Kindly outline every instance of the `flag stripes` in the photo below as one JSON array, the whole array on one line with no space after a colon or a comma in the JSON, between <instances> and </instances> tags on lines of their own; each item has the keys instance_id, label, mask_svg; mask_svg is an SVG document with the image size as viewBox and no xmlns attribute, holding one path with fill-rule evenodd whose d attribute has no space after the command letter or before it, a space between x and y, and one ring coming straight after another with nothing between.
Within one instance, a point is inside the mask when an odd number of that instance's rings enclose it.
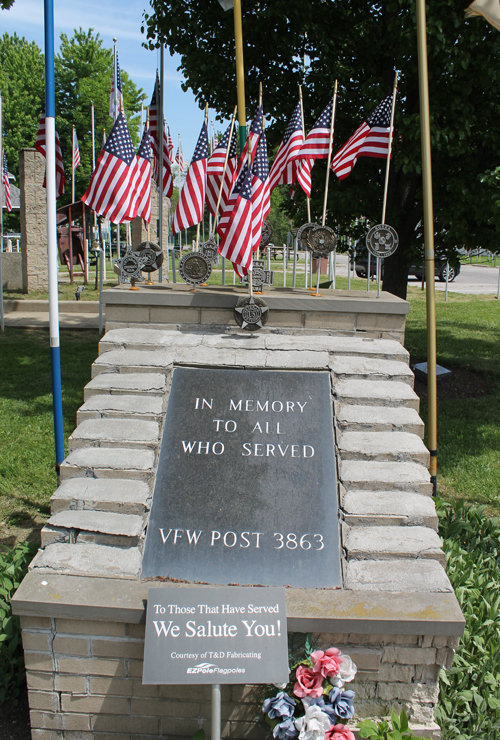
<instances>
[{"instance_id":1,"label":"flag stripes","mask_svg":"<svg viewBox=\"0 0 500 740\"><path fill-rule=\"evenodd\" d=\"M206 175L209 150L208 145L208 132L206 123L204 121L185 182L180 194L172 223L172 231L174 235L187 228L201 222L202 218L206 192Z\"/></svg>"},{"instance_id":2,"label":"flag stripes","mask_svg":"<svg viewBox=\"0 0 500 740\"><path fill-rule=\"evenodd\" d=\"M55 136L56 172L56 197L58 197L64 193L65 185L65 175L59 136L56 129ZM35 147L46 159L46 138L45 115L45 106L43 106L35 143ZM44 177L43 187L46 187L46 177Z\"/></svg>"},{"instance_id":3,"label":"flag stripes","mask_svg":"<svg viewBox=\"0 0 500 740\"><path fill-rule=\"evenodd\" d=\"M224 173L224 182L221 197L221 203L219 207L221 210L227 205L234 182L237 162L237 144L236 133L233 126L233 133L231 142L229 146L229 152L225 174L224 167L228 146L231 127L230 125L224 135L213 151L208 161L207 168L207 187L206 194L208 207L213 216L215 216L222 178Z\"/></svg>"}]
</instances>

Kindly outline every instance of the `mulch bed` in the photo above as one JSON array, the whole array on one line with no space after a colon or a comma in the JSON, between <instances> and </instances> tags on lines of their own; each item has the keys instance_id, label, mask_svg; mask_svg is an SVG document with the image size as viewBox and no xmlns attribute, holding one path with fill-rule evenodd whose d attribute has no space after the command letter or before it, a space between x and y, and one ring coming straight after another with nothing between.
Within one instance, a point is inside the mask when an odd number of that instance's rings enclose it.
<instances>
[{"instance_id":1,"label":"mulch bed","mask_svg":"<svg viewBox=\"0 0 500 740\"><path fill-rule=\"evenodd\" d=\"M0 736L1 740L31 740L31 733L27 692L26 688L24 688L19 699L18 707L13 707L10 702L6 702L2 708L3 715L0 719Z\"/></svg>"}]
</instances>

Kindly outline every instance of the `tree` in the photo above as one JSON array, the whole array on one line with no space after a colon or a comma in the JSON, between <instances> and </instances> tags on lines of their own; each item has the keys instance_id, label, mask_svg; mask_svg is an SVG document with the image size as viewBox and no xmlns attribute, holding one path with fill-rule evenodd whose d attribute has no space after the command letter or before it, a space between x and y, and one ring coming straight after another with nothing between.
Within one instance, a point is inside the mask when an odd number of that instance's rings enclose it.
<instances>
[{"instance_id":1,"label":"tree","mask_svg":"<svg viewBox=\"0 0 500 740\"><path fill-rule=\"evenodd\" d=\"M243 4L247 108L253 109L257 101L259 81L263 82L265 111L276 120L265 132L274 147L281 138L297 97L293 92L303 82L306 125L311 126L330 98L335 78L339 79L339 98L334 151L339 148L391 89L396 68L400 77L386 221L398 230L401 246L385 265L384 289L405 298L408 267L422 247L422 197L419 98L415 3L409 0L341 0L264 0ZM500 166L500 73L497 62L500 50L500 34L481 19L464 20L464 8L457 5L456 0L442 0L428 5L427 25L432 137L436 247L452 258L457 246L481 246L498 251L500 231L495 205L500 195L495 169ZM151 49L163 41L172 53L179 53L187 87L191 88L200 102L206 101L223 116L230 116L236 94L232 13L225 13L217 2L201 3L196 0L152 0L153 14L145 14L144 25ZM341 234L364 240L367 225L380 223L385 165L381 160L360 158L351 175L340 183L332 176L328 204L328 223ZM317 162L313 170L312 213L321 215L326 163ZM304 199L286 206L296 222L306 221Z\"/></svg>"},{"instance_id":2,"label":"tree","mask_svg":"<svg viewBox=\"0 0 500 740\"><path fill-rule=\"evenodd\" d=\"M44 56L36 44L16 35L10 36L6 33L0 39L0 90L2 91L4 144L9 171L18 176L19 168L19 150L24 147L33 146L37 132L40 113L40 103L44 94Z\"/></svg>"},{"instance_id":3,"label":"tree","mask_svg":"<svg viewBox=\"0 0 500 740\"><path fill-rule=\"evenodd\" d=\"M81 28L75 31L71 39L65 34L61 34L60 52L55 59L55 71L57 123L65 165L67 185L64 199L60 199L60 204L71 201L71 182L72 126L75 126L79 144L81 163L75 173L77 199L83 194L88 184L92 169L91 110L91 104L94 103L94 110L96 145L96 159L100 151L103 129L109 134L113 122L109 115L109 103L111 82L113 73L113 54L111 49L105 48L99 34L94 34L93 29L85 31ZM125 111L133 142L137 147L139 136L139 120L138 113L145 96L142 89L138 89L125 71L121 69L121 76Z\"/></svg>"}]
</instances>

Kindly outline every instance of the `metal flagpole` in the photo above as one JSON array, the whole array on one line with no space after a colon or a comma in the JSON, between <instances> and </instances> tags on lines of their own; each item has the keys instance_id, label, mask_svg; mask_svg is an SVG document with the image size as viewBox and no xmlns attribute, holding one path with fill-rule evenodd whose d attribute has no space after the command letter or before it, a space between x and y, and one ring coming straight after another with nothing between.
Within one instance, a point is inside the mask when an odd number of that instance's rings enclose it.
<instances>
[{"instance_id":1,"label":"metal flagpole","mask_svg":"<svg viewBox=\"0 0 500 740\"><path fill-rule=\"evenodd\" d=\"M159 183L158 202L159 224L159 244L160 250L163 255L163 181L164 169L163 164L164 138L163 134L164 128L164 101L163 97L164 83L164 45L161 43L160 52L160 80L159 101L160 113L157 127L159 142ZM158 273L158 282L162 284L163 276L162 266L160 266ZM168 259L167 261L167 276L168 274Z\"/></svg>"},{"instance_id":2,"label":"metal flagpole","mask_svg":"<svg viewBox=\"0 0 500 740\"><path fill-rule=\"evenodd\" d=\"M115 122L117 117L118 111L118 101L117 78L117 58L116 45L117 39L115 36L113 39L114 44L113 59L113 74L114 94L113 119ZM117 252L117 259L120 259L121 255L120 236L120 226L118 223L116 226ZM111 251L111 240L110 242L110 253Z\"/></svg>"},{"instance_id":3,"label":"metal flagpole","mask_svg":"<svg viewBox=\"0 0 500 740\"><path fill-rule=\"evenodd\" d=\"M326 176L323 210L322 221L322 226L325 226L329 180L330 167L332 155L333 141L335 121L336 108L338 84L336 79L334 89L334 93L332 103L332 110L330 134Z\"/></svg>"},{"instance_id":4,"label":"metal flagpole","mask_svg":"<svg viewBox=\"0 0 500 740\"><path fill-rule=\"evenodd\" d=\"M391 115L388 151L386 165L385 181L384 190L382 216L381 224L385 224L389 176L392 147L394 123L395 105L398 83L398 77L396 71L394 82ZM380 298L381 265L381 258L377 256L377 298Z\"/></svg>"},{"instance_id":5,"label":"metal flagpole","mask_svg":"<svg viewBox=\"0 0 500 740\"><path fill-rule=\"evenodd\" d=\"M417 0L416 5L418 57L422 149L422 170L424 221L426 291L427 325L427 376L428 398L428 443L430 455L430 472L434 495L437 493L437 399L435 290L434 231L432 185L430 122L428 78L425 0Z\"/></svg>"},{"instance_id":6,"label":"metal flagpole","mask_svg":"<svg viewBox=\"0 0 500 740\"><path fill-rule=\"evenodd\" d=\"M303 106L302 87L303 86L299 85L299 95L301 111L302 122L303 136L305 140L305 128L304 115ZM308 223L311 223L311 221L310 196L306 196L307 202L307 213Z\"/></svg>"},{"instance_id":7,"label":"metal flagpole","mask_svg":"<svg viewBox=\"0 0 500 740\"><path fill-rule=\"evenodd\" d=\"M246 139L246 121L245 98L244 62L243 53L242 17L241 6L241 0L234 0L234 18L235 40L236 66L237 89L239 136L239 146L240 154L243 150Z\"/></svg>"},{"instance_id":8,"label":"metal flagpole","mask_svg":"<svg viewBox=\"0 0 500 740\"><path fill-rule=\"evenodd\" d=\"M3 211L6 198L5 184L3 182L3 138L2 103L2 95L0 90L0 171L2 174L0 180L0 263L0 326L2 333L5 329L4 314L3 281L2 267L3 253L4 234L3 229Z\"/></svg>"},{"instance_id":9,"label":"metal flagpole","mask_svg":"<svg viewBox=\"0 0 500 740\"><path fill-rule=\"evenodd\" d=\"M59 481L60 465L64 458L63 417L60 358L58 291L58 266L56 224L56 162L55 139L55 92L54 69L54 13L53 0L44 0L45 40L45 82L46 174L47 230L50 343L55 444L56 472Z\"/></svg>"},{"instance_id":10,"label":"metal flagpole","mask_svg":"<svg viewBox=\"0 0 500 740\"><path fill-rule=\"evenodd\" d=\"M72 201L70 202L75 203L75 169L74 165L75 147L75 128L73 124L72 129Z\"/></svg>"}]
</instances>

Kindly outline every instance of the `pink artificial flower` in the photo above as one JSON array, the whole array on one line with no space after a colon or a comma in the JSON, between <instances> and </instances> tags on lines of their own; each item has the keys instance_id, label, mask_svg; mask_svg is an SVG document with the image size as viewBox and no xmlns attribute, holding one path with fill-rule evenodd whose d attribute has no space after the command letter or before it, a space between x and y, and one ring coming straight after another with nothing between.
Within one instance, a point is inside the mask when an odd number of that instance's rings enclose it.
<instances>
[{"instance_id":1,"label":"pink artificial flower","mask_svg":"<svg viewBox=\"0 0 500 740\"><path fill-rule=\"evenodd\" d=\"M318 698L322 695L323 691L322 685L323 681L321 674L316 673L307 666L301 664L296 670L296 682L293 691L296 696L300 698L307 696L314 698Z\"/></svg>"},{"instance_id":2,"label":"pink artificial flower","mask_svg":"<svg viewBox=\"0 0 500 740\"><path fill-rule=\"evenodd\" d=\"M310 658L313 664L313 671L320 674L324 678L338 674L343 657L340 650L337 648L329 648L324 652L320 650L311 653Z\"/></svg>"},{"instance_id":3,"label":"pink artificial flower","mask_svg":"<svg viewBox=\"0 0 500 740\"><path fill-rule=\"evenodd\" d=\"M333 726L326 732L325 736L325 740L356 740L354 735L347 725L338 724L338 725Z\"/></svg>"}]
</instances>

